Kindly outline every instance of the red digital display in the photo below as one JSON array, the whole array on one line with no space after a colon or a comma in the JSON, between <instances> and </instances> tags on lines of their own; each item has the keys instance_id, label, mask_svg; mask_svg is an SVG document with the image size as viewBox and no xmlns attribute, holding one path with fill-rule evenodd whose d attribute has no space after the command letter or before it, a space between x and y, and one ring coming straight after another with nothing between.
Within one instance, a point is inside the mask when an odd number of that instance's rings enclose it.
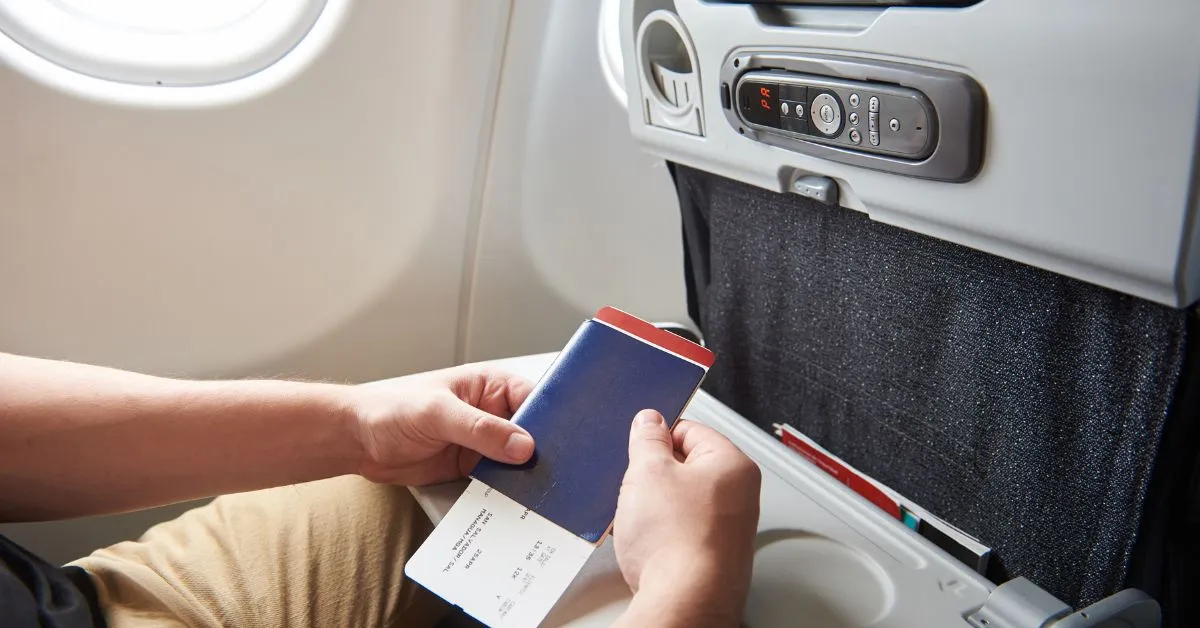
<instances>
[{"instance_id":1,"label":"red digital display","mask_svg":"<svg viewBox=\"0 0 1200 628\"><path fill-rule=\"evenodd\" d=\"M779 127L779 111L778 84L753 81L746 81L740 85L739 101L744 117L750 122L775 127Z\"/></svg>"}]
</instances>

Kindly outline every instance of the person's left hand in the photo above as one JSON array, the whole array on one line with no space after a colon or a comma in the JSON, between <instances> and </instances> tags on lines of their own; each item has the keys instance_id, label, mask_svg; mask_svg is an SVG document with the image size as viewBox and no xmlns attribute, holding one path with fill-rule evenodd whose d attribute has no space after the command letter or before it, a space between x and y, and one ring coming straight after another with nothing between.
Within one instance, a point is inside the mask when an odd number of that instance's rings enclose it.
<instances>
[{"instance_id":1,"label":"person's left hand","mask_svg":"<svg viewBox=\"0 0 1200 628\"><path fill-rule=\"evenodd\" d=\"M418 486L465 477L483 455L501 462L517 464L527 461L534 451L534 442L526 431L508 420L531 392L534 384L525 379L481 365L467 365L354 386L351 391L353 430L364 452L359 474L374 482Z\"/></svg>"}]
</instances>

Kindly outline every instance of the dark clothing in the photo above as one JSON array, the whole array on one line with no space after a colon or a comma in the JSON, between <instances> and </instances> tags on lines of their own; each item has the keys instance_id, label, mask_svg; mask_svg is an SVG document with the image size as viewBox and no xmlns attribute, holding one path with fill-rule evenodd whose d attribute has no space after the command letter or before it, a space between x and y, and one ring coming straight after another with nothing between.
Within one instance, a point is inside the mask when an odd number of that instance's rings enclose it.
<instances>
[{"instance_id":1,"label":"dark clothing","mask_svg":"<svg viewBox=\"0 0 1200 628\"><path fill-rule=\"evenodd\" d=\"M6 628L103 628L104 624L95 590L87 573L78 567L57 567L43 560L0 534L0 624Z\"/></svg>"}]
</instances>

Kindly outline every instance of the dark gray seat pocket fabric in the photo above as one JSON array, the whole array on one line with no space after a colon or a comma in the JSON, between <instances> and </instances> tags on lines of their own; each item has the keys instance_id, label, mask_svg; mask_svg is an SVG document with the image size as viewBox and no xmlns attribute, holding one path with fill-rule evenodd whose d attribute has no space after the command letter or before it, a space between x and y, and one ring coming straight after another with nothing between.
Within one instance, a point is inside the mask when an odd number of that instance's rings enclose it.
<instances>
[{"instance_id":1,"label":"dark gray seat pocket fabric","mask_svg":"<svg viewBox=\"0 0 1200 628\"><path fill-rule=\"evenodd\" d=\"M704 385L708 391L766 430L775 422L790 423L854 465L995 548L1000 562L991 578L1023 575L1072 605L1085 605L1125 587L1164 430L1170 422L1187 420L1180 401L1188 349L1189 311L1166 307L961 246L872 221L864 214L764 190L672 163L683 220L690 311L718 358Z\"/></svg>"}]
</instances>

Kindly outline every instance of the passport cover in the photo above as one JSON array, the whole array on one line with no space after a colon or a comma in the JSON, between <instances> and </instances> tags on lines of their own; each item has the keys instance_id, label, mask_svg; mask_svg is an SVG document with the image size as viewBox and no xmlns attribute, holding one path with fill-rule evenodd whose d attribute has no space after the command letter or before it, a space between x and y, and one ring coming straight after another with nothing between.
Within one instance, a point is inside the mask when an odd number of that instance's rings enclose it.
<instances>
[{"instance_id":1,"label":"passport cover","mask_svg":"<svg viewBox=\"0 0 1200 628\"><path fill-rule=\"evenodd\" d=\"M628 437L634 416L643 409L656 409L672 427L696 391L715 358L709 350L616 309L604 308L580 327L512 419L530 432L537 446L531 461L516 466L484 458L469 475L590 543L603 539L615 514L620 485L628 463Z\"/></svg>"}]
</instances>

